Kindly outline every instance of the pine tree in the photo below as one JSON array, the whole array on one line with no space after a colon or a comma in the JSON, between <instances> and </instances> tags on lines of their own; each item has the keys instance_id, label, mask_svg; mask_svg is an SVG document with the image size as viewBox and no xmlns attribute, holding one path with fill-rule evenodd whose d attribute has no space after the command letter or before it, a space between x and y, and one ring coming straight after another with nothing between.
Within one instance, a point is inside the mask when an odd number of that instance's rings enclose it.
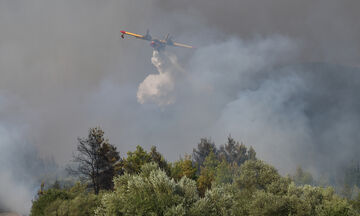
<instances>
[{"instance_id":1,"label":"pine tree","mask_svg":"<svg viewBox=\"0 0 360 216\"><path fill-rule=\"evenodd\" d=\"M89 129L89 133L87 138L78 138L77 154L73 154L73 161L77 164L77 168L68 168L68 170L71 174L80 175L83 179L91 182L90 184L96 194L98 194L101 189L110 189L113 187L112 180L115 174L115 168L116 164L120 162L120 157L117 151L115 146L111 145L108 140L104 138L104 132L101 128L98 127Z\"/></svg>"}]
</instances>

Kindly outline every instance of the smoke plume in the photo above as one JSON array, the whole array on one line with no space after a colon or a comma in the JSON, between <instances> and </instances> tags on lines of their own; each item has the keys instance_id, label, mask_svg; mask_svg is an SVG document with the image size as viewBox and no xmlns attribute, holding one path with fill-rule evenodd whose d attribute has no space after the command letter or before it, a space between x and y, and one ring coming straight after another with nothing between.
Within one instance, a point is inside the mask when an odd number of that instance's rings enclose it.
<instances>
[{"instance_id":1,"label":"smoke plume","mask_svg":"<svg viewBox=\"0 0 360 216\"><path fill-rule=\"evenodd\" d=\"M28 215L32 202L30 202L34 199L41 180L45 180L44 175L47 174L49 178L50 175L56 173L57 167L53 160L39 158L37 149L32 145L28 143L24 143L24 138L18 128L11 128L0 125L0 177L0 210L15 211L20 214Z\"/></svg>"},{"instance_id":2,"label":"smoke plume","mask_svg":"<svg viewBox=\"0 0 360 216\"><path fill-rule=\"evenodd\" d=\"M6 208L9 210L16 210L20 213L24 214L28 212L31 206L32 194L31 188L27 187L27 183L25 179L18 178L25 174L12 172L13 170L8 168L12 166L21 165L25 165L23 164L16 163L16 159L10 159L14 157L19 157L24 156L17 153L12 146L12 142L16 142L17 137L16 133L8 131L4 127L0 126L0 161L1 165L0 170L0 198L1 208ZM19 171L24 171L26 170L21 168ZM8 155L8 153L12 153L12 156Z\"/></svg>"},{"instance_id":3,"label":"smoke plume","mask_svg":"<svg viewBox=\"0 0 360 216\"><path fill-rule=\"evenodd\" d=\"M158 74L151 74L146 77L144 81L140 84L138 89L137 96L138 102L142 104L147 102L151 102L155 103L160 106L172 104L175 102L175 97L173 94L175 87L175 80L176 66L175 68L176 62L176 58L172 57L171 60L167 53L163 52L159 53L158 51L154 50L153 55L151 59L152 64L154 65L158 72Z\"/></svg>"},{"instance_id":4,"label":"smoke plume","mask_svg":"<svg viewBox=\"0 0 360 216\"><path fill-rule=\"evenodd\" d=\"M41 158L53 157L58 164L65 164L70 161L72 153L76 148L76 137L85 137L89 127L101 126L110 142L117 146L122 155L139 144L147 148L154 144L171 161L186 153L190 153L201 137L210 137L218 144L222 144L230 133L234 138L254 147L259 157L273 164L283 173L289 172L298 165L302 165L315 173L331 171L359 154L360 107L358 93L360 89L358 64L360 56L359 0L286 1L282 0L251 1L226 0L220 3L210 0L139 0L110 0L48 1L44 0L24 1L2 0L0 4L0 65L1 77L0 82L1 176L2 189L0 195L0 206L24 212L28 207L30 195L35 193L39 182L37 177L47 172L48 168L42 168ZM124 30L142 34L149 27L152 36L159 39L168 32L175 36L174 41L197 46L196 50L167 47L167 54L153 53L153 62L150 61L152 49L147 42L128 37L122 40L119 31Z\"/></svg>"}]
</instances>

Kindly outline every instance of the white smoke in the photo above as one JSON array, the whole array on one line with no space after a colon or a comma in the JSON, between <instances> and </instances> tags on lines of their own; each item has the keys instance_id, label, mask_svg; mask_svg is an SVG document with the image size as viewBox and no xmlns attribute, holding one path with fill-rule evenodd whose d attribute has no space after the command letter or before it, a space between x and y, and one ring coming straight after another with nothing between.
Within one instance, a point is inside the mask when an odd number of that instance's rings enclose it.
<instances>
[{"instance_id":1,"label":"white smoke","mask_svg":"<svg viewBox=\"0 0 360 216\"><path fill-rule=\"evenodd\" d=\"M147 103L154 103L160 106L169 105L175 103L175 97L174 93L175 87L175 78L179 72L183 71L179 64L178 65L176 56L169 54L165 52L159 52L154 49L153 54L151 60L152 64L157 68L158 74L152 74L147 76L144 81L140 84L138 89L137 96L138 102L142 104Z\"/></svg>"},{"instance_id":2,"label":"white smoke","mask_svg":"<svg viewBox=\"0 0 360 216\"><path fill-rule=\"evenodd\" d=\"M34 145L33 139L28 134L29 128L27 124L15 120L12 114L4 115L20 105L19 103L14 95L5 93L0 91L0 210L12 211L20 214L27 215L29 212L32 204L31 200L33 200L42 179L45 181L50 180L51 183L58 171L57 166L53 160L42 158L39 155L38 149ZM19 113L17 117L22 116Z\"/></svg>"},{"instance_id":3,"label":"white smoke","mask_svg":"<svg viewBox=\"0 0 360 216\"><path fill-rule=\"evenodd\" d=\"M15 167L20 164L15 162L23 161L22 154L15 150L19 146L18 142L22 140L18 135L18 134L0 125L0 165L1 163L0 172L0 199L1 207L10 210L15 211L22 214L25 214L29 212L31 205L31 201L33 196L31 186L29 186L33 183L33 179L29 178L19 178L27 175L23 172L26 171L21 167Z\"/></svg>"},{"instance_id":4,"label":"white smoke","mask_svg":"<svg viewBox=\"0 0 360 216\"><path fill-rule=\"evenodd\" d=\"M43 0L27 1L23 0L15 1L0 1L2 35L0 41L0 89L19 99L19 103L11 105L6 101L0 101L0 125L7 129L0 135L0 182L5 185L0 190L0 205L16 195L23 199L21 182L24 178L31 184L29 173L34 177L41 175L35 156L31 159L23 159L29 138L42 155L54 155L56 161L63 163L68 162L76 146L76 137L85 136L88 127L99 125L106 131L106 135L118 148L121 153L132 150L137 144L148 148L155 144L168 160L178 159L179 154L189 153L201 137L210 137L219 144L223 143L229 133L236 139L244 141L248 145L253 145L259 156L274 164L281 170L288 170L297 165L305 163L316 166L318 170L331 169L340 162L347 160L360 152L358 128L360 129L358 69L350 74L341 68L324 66L308 67L295 72L292 65L284 76L277 76L273 66L285 64L293 52L300 51L300 57L295 57L293 62L300 63L305 59L311 61L328 61L341 63L358 62L359 50L356 45L360 31L352 26L359 14L353 4L345 4L341 1L320 1L308 11L308 3L282 3L278 0L265 2L231 0L224 4L208 4L206 0L185 5L176 0L104 1L49 1ZM147 26L154 32L170 32L178 37L178 41L195 45L200 49L183 51L187 58L182 58L182 49L175 49L182 64L187 71L186 78L180 79L183 73L174 56L157 54L158 72L147 77L139 87L139 82L149 70L150 63L141 60L148 58L148 47L136 40L120 40L119 30L123 29L141 33ZM293 49L292 43L285 38L274 37L263 40L245 41L238 38L252 38L253 34L267 37L274 33L288 36L299 41L300 50ZM31 125L23 134L15 125ZM148 107L145 103L153 103L163 107ZM130 19L135 12L140 15L139 19ZM285 19L290 10L293 14L292 19ZM20 200L15 206L23 208ZM253 13L258 9L266 13ZM166 106L176 101L176 106ZM328 69L334 70L329 77ZM228 41L229 34L235 37ZM284 13L278 13L281 6Z\"/></svg>"},{"instance_id":5,"label":"white smoke","mask_svg":"<svg viewBox=\"0 0 360 216\"><path fill-rule=\"evenodd\" d=\"M228 103L225 107L216 125L216 130L221 132L225 135L230 133L234 136L241 138L245 143L254 145L262 160L271 161L271 164L285 172L290 172L296 168L294 167L300 163L305 166L303 158L310 154L300 150L309 146L307 144L311 143L311 131L309 125L308 118L304 112L306 105L306 101L293 99L298 98L305 90L305 85L302 79L295 76L288 76L274 80L266 80L257 88L253 90L249 89L239 92L237 99Z\"/></svg>"},{"instance_id":6,"label":"white smoke","mask_svg":"<svg viewBox=\"0 0 360 216\"><path fill-rule=\"evenodd\" d=\"M6 208L8 208L4 210L17 211L15 212L26 215L25 214L29 213L32 204L31 199L32 201L33 195L30 189L24 184L19 184L16 180L16 179L11 173L1 172L0 190L1 204Z\"/></svg>"}]
</instances>

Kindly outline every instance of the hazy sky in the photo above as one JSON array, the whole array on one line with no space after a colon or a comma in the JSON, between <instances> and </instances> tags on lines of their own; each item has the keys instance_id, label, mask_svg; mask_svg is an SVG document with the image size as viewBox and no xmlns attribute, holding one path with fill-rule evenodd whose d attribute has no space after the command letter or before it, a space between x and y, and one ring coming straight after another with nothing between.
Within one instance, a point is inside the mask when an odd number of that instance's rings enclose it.
<instances>
[{"instance_id":1,"label":"hazy sky","mask_svg":"<svg viewBox=\"0 0 360 216\"><path fill-rule=\"evenodd\" d=\"M3 150L0 155L4 159L14 156L8 147L23 149L23 144L36 146L42 156L53 156L56 161L63 164L69 161L76 146L76 138L86 136L90 127L101 126L110 140L123 154L139 145L149 148L154 144L171 161L186 153L190 153L201 137L210 137L221 145L230 133L234 138L254 147L260 157L270 162L285 173L299 164L315 171L322 167L344 162L359 151L357 144L360 138L357 134L359 127L359 70L353 67L359 66L360 50L359 1L355 0L304 0L300 1L278 0L226 0L221 2L213 0L121 0L99 1L95 0L59 1L38 0L26 1L2 0L0 4L0 130L0 146ZM176 64L172 62L165 69L171 71L174 87L170 93L174 103L160 106L156 103L149 102L142 104L137 101L138 87L149 74L159 74L151 61L152 50L148 43L128 37L123 41L120 37L120 29L144 34L148 27L154 37L161 37L168 32L175 36L174 40L196 46L196 51L169 47L168 56L177 58ZM300 65L306 62L321 62L351 66L345 67L330 65ZM14 173L16 169L7 164L0 172Z\"/></svg>"},{"instance_id":2,"label":"hazy sky","mask_svg":"<svg viewBox=\"0 0 360 216\"><path fill-rule=\"evenodd\" d=\"M280 0L254 1L246 0L242 1L228 0L220 4L216 1L164 1L160 0L144 1L51 1L37 0L33 1L0 1L0 27L2 34L0 41L0 67L1 71L0 90L2 100L0 118L5 126L20 127L25 140L39 147L42 153L54 155L57 160L63 162L68 160L76 144L76 137L86 135L88 128L99 125L103 127L111 141L118 146L120 151L124 152L139 144L147 146L157 145L172 159L178 155L190 151L201 136L218 137L205 130L209 123L186 123L197 127L189 131L187 126L182 127L177 120L192 119L192 115L197 115L196 105L191 107L192 113L175 109L177 105L160 109L152 104L140 105L136 100L137 87L149 73L156 73L156 69L151 64L151 49L146 42L132 39L121 40L119 31L123 29L140 33L149 27L154 35L160 37L169 31L181 42L186 42L199 47L198 52L176 49L169 49L178 56L180 64L188 70L190 60L208 46L234 38L247 41L255 40L261 41L278 34L291 42L291 58L271 60L272 64L297 63L307 61L318 61L351 65L357 65L359 58L359 41L360 35L358 1L292 1ZM212 55L221 57L226 56L227 49L213 51ZM210 114L212 119L219 115L218 111ZM220 111L226 102L219 104ZM206 60L201 59L201 64L207 64ZM186 101L183 103L196 103L196 101Z\"/></svg>"},{"instance_id":3,"label":"hazy sky","mask_svg":"<svg viewBox=\"0 0 360 216\"><path fill-rule=\"evenodd\" d=\"M264 0L260 1L244 0L225 0L220 4L214 0L187 0L183 1L169 0L158 0L161 8L169 13L178 13L193 17L204 22L207 27L211 27L215 31L219 31L225 34L236 35L243 38L251 38L255 35L266 35L279 34L290 37L301 44L302 58L307 61L329 61L333 63L342 63L359 65L360 47L359 39L360 37L360 26L356 23L360 18L358 11L360 7L360 2L356 0L346 0L342 1L332 0L305 0L299 1L277 0Z\"/></svg>"}]
</instances>

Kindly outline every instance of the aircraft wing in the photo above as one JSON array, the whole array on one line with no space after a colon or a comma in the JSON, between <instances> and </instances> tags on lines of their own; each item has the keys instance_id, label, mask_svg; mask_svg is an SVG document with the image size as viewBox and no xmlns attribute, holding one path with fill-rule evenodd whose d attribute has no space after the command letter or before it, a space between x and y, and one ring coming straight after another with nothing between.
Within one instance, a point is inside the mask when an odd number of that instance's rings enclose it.
<instances>
[{"instance_id":1,"label":"aircraft wing","mask_svg":"<svg viewBox=\"0 0 360 216\"><path fill-rule=\"evenodd\" d=\"M192 46L188 45L175 42L174 43L173 41L172 46L182 47L187 48L195 48Z\"/></svg>"},{"instance_id":2,"label":"aircraft wing","mask_svg":"<svg viewBox=\"0 0 360 216\"><path fill-rule=\"evenodd\" d=\"M124 31L120 31L122 34L122 38L124 34L128 35L133 36L139 39L146 39L145 36L133 33Z\"/></svg>"}]
</instances>

